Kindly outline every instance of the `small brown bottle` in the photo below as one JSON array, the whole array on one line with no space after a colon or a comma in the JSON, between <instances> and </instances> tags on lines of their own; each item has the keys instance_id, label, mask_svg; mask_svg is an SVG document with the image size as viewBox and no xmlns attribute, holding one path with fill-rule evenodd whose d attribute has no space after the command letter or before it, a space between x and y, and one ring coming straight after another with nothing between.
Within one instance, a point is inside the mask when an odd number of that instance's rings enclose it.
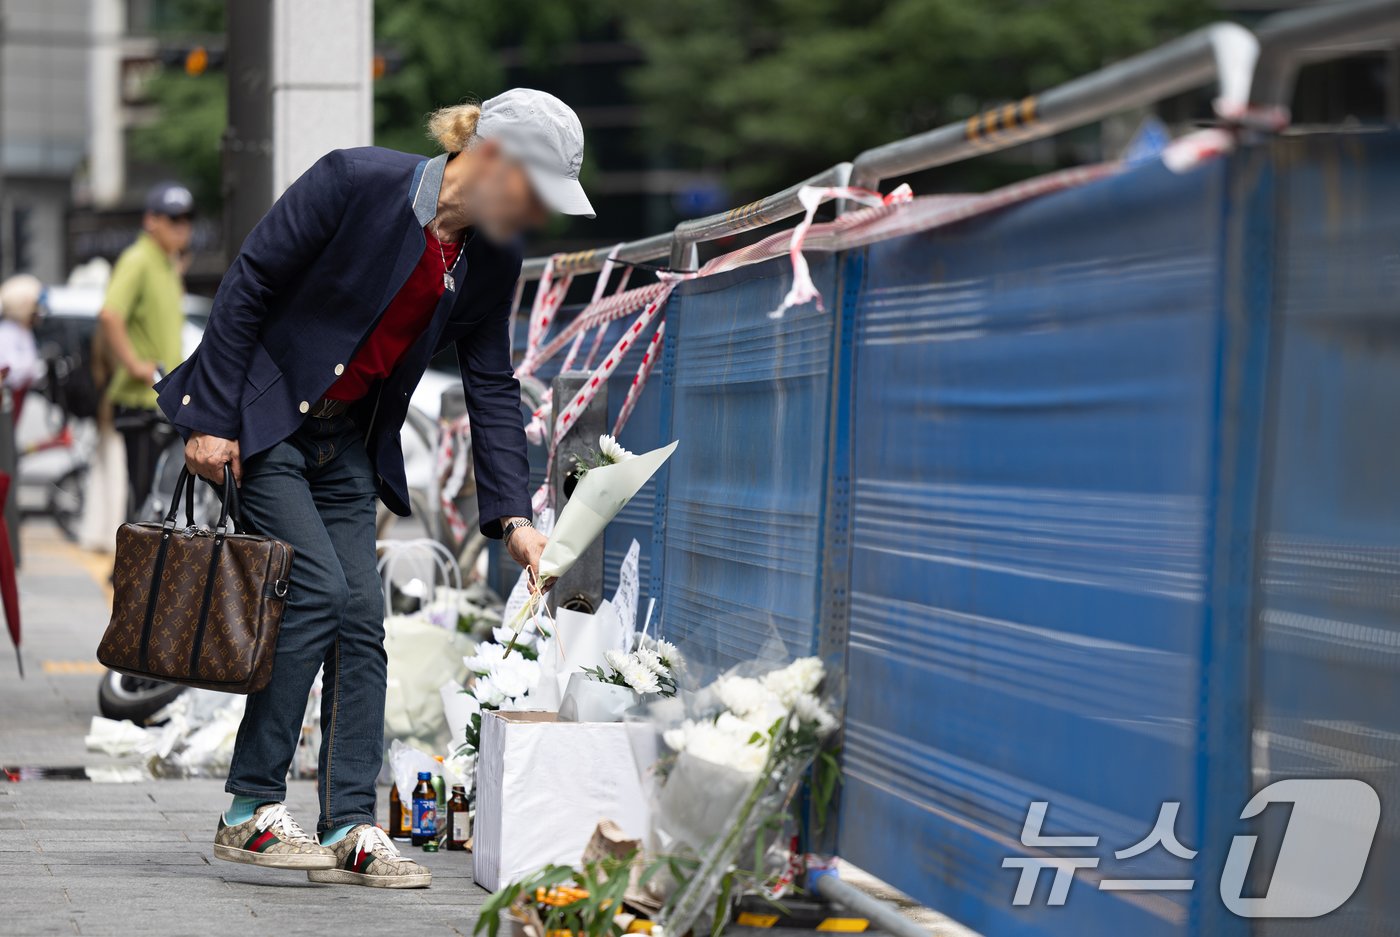
<instances>
[{"instance_id":1,"label":"small brown bottle","mask_svg":"<svg viewBox=\"0 0 1400 937\"><path fill-rule=\"evenodd\" d=\"M391 784L389 803L388 834L395 840L406 841L411 838L411 813L405 809L397 788L397 784Z\"/></svg>"},{"instance_id":2,"label":"small brown bottle","mask_svg":"<svg viewBox=\"0 0 1400 937\"><path fill-rule=\"evenodd\" d=\"M454 785L447 806L448 819L446 848L450 850L465 851L470 835L470 814L463 785Z\"/></svg>"}]
</instances>

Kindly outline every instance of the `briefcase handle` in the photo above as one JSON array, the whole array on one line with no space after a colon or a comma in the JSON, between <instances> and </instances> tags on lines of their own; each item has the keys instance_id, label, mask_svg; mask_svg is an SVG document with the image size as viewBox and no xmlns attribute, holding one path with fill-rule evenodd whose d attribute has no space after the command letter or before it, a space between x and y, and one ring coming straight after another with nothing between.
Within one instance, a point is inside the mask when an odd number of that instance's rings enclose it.
<instances>
[{"instance_id":1,"label":"briefcase handle","mask_svg":"<svg viewBox=\"0 0 1400 937\"><path fill-rule=\"evenodd\" d=\"M215 529L222 533L226 533L231 519L234 532L239 533L243 532L237 498L237 489L234 483L231 466L225 463L224 470L224 486L221 495L221 512ZM182 492L185 496L187 526L194 526L193 511L194 489L194 479L186 465L181 470L163 526L172 530L177 521L178 510Z\"/></svg>"}]
</instances>

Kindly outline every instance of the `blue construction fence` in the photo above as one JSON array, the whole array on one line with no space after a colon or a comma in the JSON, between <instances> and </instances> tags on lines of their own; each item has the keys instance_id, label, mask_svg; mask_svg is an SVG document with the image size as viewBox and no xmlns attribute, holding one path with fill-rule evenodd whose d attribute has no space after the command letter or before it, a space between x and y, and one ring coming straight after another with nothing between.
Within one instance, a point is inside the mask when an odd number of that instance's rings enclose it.
<instances>
[{"instance_id":1,"label":"blue construction fence","mask_svg":"<svg viewBox=\"0 0 1400 937\"><path fill-rule=\"evenodd\" d=\"M1223 861L1250 795L1276 777L1363 777L1389 805L1400 792L1400 213L1400 136L1385 132L1278 138L1177 174L1155 163L955 225L809 259L827 311L808 306L769 318L791 281L785 258L684 284L669 301L665 358L621 441L636 452L680 438L672 463L607 533L608 579L635 536L665 634L707 663L743 661L776 629L793 654L823 653L846 669L844 770L837 838L841 856L986 935L1285 935L1318 922L1251 922L1227 912L1219 895ZM1386 815L1358 894L1314 933L1389 934L1400 911L1400 820ZM1078 870L1063 907L1049 905L1050 871L1024 907L1012 904L1020 873L1003 859L1094 856L1098 867ZM1173 829L1192 859L1157 848L1123 861L1113 855L1144 840L1167 803L1180 804ZM1098 836L1092 848L1029 847L1021 840L1029 808L1048 801L1044 836ZM1190 880L1189 890L1114 890L1124 880ZM635 365L622 365L608 403L615 414Z\"/></svg>"}]
</instances>

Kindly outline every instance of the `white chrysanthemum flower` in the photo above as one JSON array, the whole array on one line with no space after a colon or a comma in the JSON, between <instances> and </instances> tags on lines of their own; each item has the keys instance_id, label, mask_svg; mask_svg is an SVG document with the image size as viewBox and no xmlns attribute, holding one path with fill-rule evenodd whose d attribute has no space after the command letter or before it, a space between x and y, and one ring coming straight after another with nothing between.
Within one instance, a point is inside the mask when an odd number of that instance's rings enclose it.
<instances>
[{"instance_id":1,"label":"white chrysanthemum flower","mask_svg":"<svg viewBox=\"0 0 1400 937\"><path fill-rule=\"evenodd\" d=\"M794 699L793 710L799 719L805 722L813 724L818 734L824 735L835 729L839 723L836 718L813 693L801 693Z\"/></svg>"},{"instance_id":2,"label":"white chrysanthemum flower","mask_svg":"<svg viewBox=\"0 0 1400 937\"><path fill-rule=\"evenodd\" d=\"M477 645L475 653L464 658L464 662L470 672L477 674L486 674L490 672L493 665L503 659L506 649L504 645L488 642L484 642Z\"/></svg>"},{"instance_id":3,"label":"white chrysanthemum flower","mask_svg":"<svg viewBox=\"0 0 1400 937\"><path fill-rule=\"evenodd\" d=\"M753 726L729 714L722 714L716 720L688 720L677 727L663 732L663 740L676 753L687 753L696 758L750 775L757 775L766 764L770 742L767 736L756 732Z\"/></svg>"},{"instance_id":4,"label":"white chrysanthemum flower","mask_svg":"<svg viewBox=\"0 0 1400 937\"><path fill-rule=\"evenodd\" d=\"M615 649L611 649L605 652L605 660L608 665L614 672L621 673L625 662L629 659L628 655L623 651Z\"/></svg>"},{"instance_id":5,"label":"white chrysanthemum flower","mask_svg":"<svg viewBox=\"0 0 1400 937\"><path fill-rule=\"evenodd\" d=\"M496 626L491 629L494 640L499 646L509 647L513 639L516 647L530 648L534 646L537 636L530 627L524 627L517 636L510 626Z\"/></svg>"},{"instance_id":6,"label":"white chrysanthemum flower","mask_svg":"<svg viewBox=\"0 0 1400 937\"><path fill-rule=\"evenodd\" d=\"M667 640L658 638L654 642L655 649L663 660L670 661L673 665L681 660L681 656L676 645Z\"/></svg>"},{"instance_id":7,"label":"white chrysanthemum flower","mask_svg":"<svg viewBox=\"0 0 1400 937\"><path fill-rule=\"evenodd\" d=\"M659 677L669 677L671 673L656 650L648 647L639 647L633 654L634 658L649 670Z\"/></svg>"},{"instance_id":8,"label":"white chrysanthemum flower","mask_svg":"<svg viewBox=\"0 0 1400 937\"><path fill-rule=\"evenodd\" d=\"M790 714L790 708L777 698L770 696L763 706L750 712L743 717L745 721L765 733L769 732L775 725L786 721Z\"/></svg>"},{"instance_id":9,"label":"white chrysanthemum flower","mask_svg":"<svg viewBox=\"0 0 1400 937\"><path fill-rule=\"evenodd\" d=\"M739 717L746 717L750 714L770 708L775 698L772 692L760 681L752 678L733 676L721 678L715 685L715 690L726 708Z\"/></svg>"},{"instance_id":10,"label":"white chrysanthemum flower","mask_svg":"<svg viewBox=\"0 0 1400 937\"><path fill-rule=\"evenodd\" d=\"M678 753L686 750L690 733L695 723L689 720L674 728L665 730L662 734L663 740L671 750Z\"/></svg>"},{"instance_id":11,"label":"white chrysanthemum flower","mask_svg":"<svg viewBox=\"0 0 1400 937\"><path fill-rule=\"evenodd\" d=\"M660 686L656 674L635 658L628 656L621 663L617 670L629 686L636 692L643 695L659 692Z\"/></svg>"},{"instance_id":12,"label":"white chrysanthemum flower","mask_svg":"<svg viewBox=\"0 0 1400 937\"><path fill-rule=\"evenodd\" d=\"M611 465L633 459L635 455L623 447L618 443L614 436L608 434L604 434L599 436L599 452L603 459Z\"/></svg>"},{"instance_id":13,"label":"white chrysanthemum flower","mask_svg":"<svg viewBox=\"0 0 1400 937\"><path fill-rule=\"evenodd\" d=\"M490 676L478 676L472 685L472 693L483 708L498 708L506 699L506 695Z\"/></svg>"},{"instance_id":14,"label":"white chrysanthemum flower","mask_svg":"<svg viewBox=\"0 0 1400 937\"><path fill-rule=\"evenodd\" d=\"M800 658L785 667L768 673L763 679L763 686L782 701L785 706L791 707L798 696L804 693L813 693L820 684L824 674L824 668L820 659L815 657Z\"/></svg>"},{"instance_id":15,"label":"white chrysanthemum flower","mask_svg":"<svg viewBox=\"0 0 1400 937\"><path fill-rule=\"evenodd\" d=\"M490 679L511 700L519 699L535 688L539 681L540 667L538 661L528 660L518 655L496 662L490 674Z\"/></svg>"},{"instance_id":16,"label":"white chrysanthemum flower","mask_svg":"<svg viewBox=\"0 0 1400 937\"><path fill-rule=\"evenodd\" d=\"M749 722L726 713L721 715L715 720L714 727L719 736L725 740L726 754L721 763L749 774L757 774L765 766L772 738L764 731Z\"/></svg>"}]
</instances>

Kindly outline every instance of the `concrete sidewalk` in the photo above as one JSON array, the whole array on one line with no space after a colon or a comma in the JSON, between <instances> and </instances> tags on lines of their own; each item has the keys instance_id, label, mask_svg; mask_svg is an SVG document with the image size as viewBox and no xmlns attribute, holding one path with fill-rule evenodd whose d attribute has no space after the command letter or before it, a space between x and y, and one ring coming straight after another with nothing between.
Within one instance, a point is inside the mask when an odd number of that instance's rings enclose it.
<instances>
[{"instance_id":1,"label":"concrete sidewalk","mask_svg":"<svg viewBox=\"0 0 1400 937\"><path fill-rule=\"evenodd\" d=\"M470 853L412 854L434 869L431 889L398 891L311 884L302 873L265 870L213 859L211 845L218 812L227 802L220 780L163 780L106 784L75 780L24 780L0 784L0 935L280 935L336 933L426 935L470 935L485 892L471 883ZM54 528L27 524L24 533L25 568L20 575L27 677L21 682L7 653L0 653L0 766L39 768L107 767L122 761L86 752L83 740L95 708L100 669L93 655L109 614L102 561L65 543ZM316 820L314 784L296 781L288 797L294 813L308 829ZM387 808L387 790L381 794L381 812Z\"/></svg>"},{"instance_id":2,"label":"concrete sidewalk","mask_svg":"<svg viewBox=\"0 0 1400 937\"><path fill-rule=\"evenodd\" d=\"M210 845L217 812L226 800L221 781L189 780L104 785L75 781L25 781L0 788L0 935L228 935L359 934L470 935L484 892L470 882L470 853L413 854L434 869L434 885L428 889L396 891L309 883L304 873L263 869L213 859ZM294 814L311 824L316 816L314 785L299 781L288 798Z\"/></svg>"},{"instance_id":3,"label":"concrete sidewalk","mask_svg":"<svg viewBox=\"0 0 1400 937\"><path fill-rule=\"evenodd\" d=\"M400 892L309 883L302 874L259 869L213 859L211 845L217 814L228 802L220 780L151 780L128 784L60 780L0 782L0 935L220 935L377 934L422 937L471 934L485 891L472 884L470 853L425 854L403 847L434 870L431 889ZM0 651L0 766L39 768L117 767L123 761L86 751L83 739L95 714L100 668L94 656L111 607L105 586L110 568L102 559L71 546L51 526L31 523L24 528L25 567L20 577L27 679L19 680L6 653ZM906 914L936 937L977 937L941 915L919 906L857 870L846 868L842 875L864 890L904 906ZM309 829L317 819L314 783L293 782L288 796L294 815ZM380 793L381 822L386 820L387 791Z\"/></svg>"}]
</instances>

